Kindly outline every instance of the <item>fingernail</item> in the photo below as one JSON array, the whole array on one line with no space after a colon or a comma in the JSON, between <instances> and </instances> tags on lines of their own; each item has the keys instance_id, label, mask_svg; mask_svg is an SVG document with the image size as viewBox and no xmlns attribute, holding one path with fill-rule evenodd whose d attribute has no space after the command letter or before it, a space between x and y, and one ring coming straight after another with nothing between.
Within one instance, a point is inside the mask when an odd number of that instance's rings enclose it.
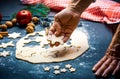
<instances>
[{"instance_id":1,"label":"fingernail","mask_svg":"<svg viewBox=\"0 0 120 79\"><path fill-rule=\"evenodd\" d=\"M95 75L98 79L100 76L100 74L96 72Z\"/></svg>"},{"instance_id":2,"label":"fingernail","mask_svg":"<svg viewBox=\"0 0 120 79\"><path fill-rule=\"evenodd\" d=\"M96 72L94 68L91 69L93 70L91 71Z\"/></svg>"},{"instance_id":3,"label":"fingernail","mask_svg":"<svg viewBox=\"0 0 120 79\"><path fill-rule=\"evenodd\" d=\"M93 70L91 71L94 73L97 71Z\"/></svg>"},{"instance_id":4,"label":"fingernail","mask_svg":"<svg viewBox=\"0 0 120 79\"><path fill-rule=\"evenodd\" d=\"M107 76L107 74L103 74L102 77L106 78Z\"/></svg>"},{"instance_id":5,"label":"fingernail","mask_svg":"<svg viewBox=\"0 0 120 79\"><path fill-rule=\"evenodd\" d=\"M115 72L113 72L112 74L114 77L115 73Z\"/></svg>"}]
</instances>

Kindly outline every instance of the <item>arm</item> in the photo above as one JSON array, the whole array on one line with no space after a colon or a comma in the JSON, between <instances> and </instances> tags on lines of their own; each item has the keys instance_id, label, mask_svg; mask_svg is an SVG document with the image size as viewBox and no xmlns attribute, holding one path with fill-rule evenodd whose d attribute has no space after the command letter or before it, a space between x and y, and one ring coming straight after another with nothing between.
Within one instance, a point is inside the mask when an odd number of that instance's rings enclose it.
<instances>
[{"instance_id":1,"label":"arm","mask_svg":"<svg viewBox=\"0 0 120 79\"><path fill-rule=\"evenodd\" d=\"M54 16L54 20L53 25L50 26L52 27L50 27L48 35L50 35L54 34L56 36L64 36L63 41L64 42L66 42L70 37L72 33L77 26L79 22L80 18L80 14L94 1L92 0L72 0L68 6L63 10L58 13ZM56 43L50 46L55 46L53 45L57 46L60 44L58 43Z\"/></svg>"},{"instance_id":2,"label":"arm","mask_svg":"<svg viewBox=\"0 0 120 79\"><path fill-rule=\"evenodd\" d=\"M67 8L74 12L76 12L80 14L93 2L95 1L93 0L71 0L71 1Z\"/></svg>"},{"instance_id":3,"label":"arm","mask_svg":"<svg viewBox=\"0 0 120 79\"><path fill-rule=\"evenodd\" d=\"M105 54L109 55L113 58L115 58L120 59L120 24L119 24L115 33L113 37L109 47L108 46L107 53Z\"/></svg>"},{"instance_id":4,"label":"arm","mask_svg":"<svg viewBox=\"0 0 120 79\"><path fill-rule=\"evenodd\" d=\"M119 24L117 29L115 33L109 46L104 57L93 67L93 71L94 71L96 76L105 77L107 77L109 75L117 75L120 71L120 24Z\"/></svg>"}]
</instances>

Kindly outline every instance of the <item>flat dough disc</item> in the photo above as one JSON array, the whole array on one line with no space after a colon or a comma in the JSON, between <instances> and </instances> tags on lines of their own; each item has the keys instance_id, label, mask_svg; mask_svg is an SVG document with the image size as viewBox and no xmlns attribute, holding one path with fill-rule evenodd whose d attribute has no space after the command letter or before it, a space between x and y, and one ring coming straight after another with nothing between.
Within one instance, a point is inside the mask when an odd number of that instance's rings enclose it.
<instances>
[{"instance_id":1,"label":"flat dough disc","mask_svg":"<svg viewBox=\"0 0 120 79\"><path fill-rule=\"evenodd\" d=\"M47 37L46 39L45 32L43 31L39 32L35 32L27 35L19 40L16 45L16 58L27 61L33 63L46 63L55 62L59 62L67 60L75 59L76 58L85 52L89 47L88 40L86 34L82 32L79 30L75 30L71 36L69 43L70 44L66 43L63 45L59 45L61 46L51 48L51 47L46 48L44 47L49 45L49 42L47 42ZM27 43L33 42L33 41L38 43L40 45L34 45L26 46ZM40 34L36 37L35 36L36 34ZM28 39L31 37L33 37L33 39Z\"/></svg>"}]
</instances>

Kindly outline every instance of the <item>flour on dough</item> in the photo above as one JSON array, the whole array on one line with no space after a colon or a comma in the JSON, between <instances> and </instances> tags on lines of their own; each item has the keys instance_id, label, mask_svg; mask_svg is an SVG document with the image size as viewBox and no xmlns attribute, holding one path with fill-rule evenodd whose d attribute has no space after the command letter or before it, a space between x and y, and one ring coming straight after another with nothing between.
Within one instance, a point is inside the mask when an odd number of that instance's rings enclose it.
<instances>
[{"instance_id":1,"label":"flour on dough","mask_svg":"<svg viewBox=\"0 0 120 79\"><path fill-rule=\"evenodd\" d=\"M78 30L75 30L71 36L70 38L71 40L69 41L70 43L71 44L65 43L62 45L57 46L59 47L55 47L51 48L49 45L49 41L48 43L47 38L45 34L45 31L37 32L32 33L27 35L19 40L16 44L16 58L27 61L33 63L43 63L58 62L74 59L78 57L86 51L89 47L88 40L86 34L85 34L82 32ZM32 42L38 42L36 43L40 45L33 45L35 44L28 46L25 44L29 43ZM36 39L30 39L31 37L32 37ZM38 35L36 37L36 34L40 34ZM60 41L62 40L57 39Z\"/></svg>"},{"instance_id":2,"label":"flour on dough","mask_svg":"<svg viewBox=\"0 0 120 79\"><path fill-rule=\"evenodd\" d=\"M47 41L48 40L52 43L50 44L55 44L55 42L59 42L60 44L64 44L63 40L61 40L65 37L63 36L56 37L55 35L50 35L47 37Z\"/></svg>"}]
</instances>

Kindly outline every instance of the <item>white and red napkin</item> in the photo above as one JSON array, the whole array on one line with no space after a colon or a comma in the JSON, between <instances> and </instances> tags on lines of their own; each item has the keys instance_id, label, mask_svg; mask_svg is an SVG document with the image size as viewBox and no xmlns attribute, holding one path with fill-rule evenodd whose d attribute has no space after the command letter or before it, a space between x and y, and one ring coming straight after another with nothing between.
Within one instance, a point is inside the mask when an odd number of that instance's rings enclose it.
<instances>
[{"instance_id":1,"label":"white and red napkin","mask_svg":"<svg viewBox=\"0 0 120 79\"><path fill-rule=\"evenodd\" d=\"M97 1L93 3L82 13L81 18L93 21L95 21L109 24L120 23L120 3L115 2L111 0L95 0ZM31 4L29 5L33 4L37 4L42 3L50 8L57 10L59 10L59 11L63 9L69 4L70 0L22 0L20 1L24 4Z\"/></svg>"}]
</instances>

